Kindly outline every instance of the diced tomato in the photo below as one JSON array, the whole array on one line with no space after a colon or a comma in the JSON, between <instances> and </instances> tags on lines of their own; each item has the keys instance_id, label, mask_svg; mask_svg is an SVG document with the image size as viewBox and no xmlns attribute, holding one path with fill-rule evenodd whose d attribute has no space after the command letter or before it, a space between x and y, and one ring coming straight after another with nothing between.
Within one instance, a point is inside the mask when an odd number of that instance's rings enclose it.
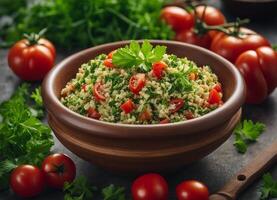
<instances>
[{"instance_id":1,"label":"diced tomato","mask_svg":"<svg viewBox=\"0 0 277 200\"><path fill-rule=\"evenodd\" d=\"M100 113L97 112L94 108L90 107L87 112L88 112L88 117L95 119L100 119L101 116Z\"/></svg>"},{"instance_id":2,"label":"diced tomato","mask_svg":"<svg viewBox=\"0 0 277 200\"><path fill-rule=\"evenodd\" d=\"M104 64L106 67L111 68L114 66L112 62L112 59L110 58L108 58L104 60Z\"/></svg>"},{"instance_id":3,"label":"diced tomato","mask_svg":"<svg viewBox=\"0 0 277 200\"><path fill-rule=\"evenodd\" d=\"M197 74L192 72L192 73L189 74L189 79L192 80L196 80L198 78Z\"/></svg>"},{"instance_id":4,"label":"diced tomato","mask_svg":"<svg viewBox=\"0 0 277 200\"><path fill-rule=\"evenodd\" d=\"M129 89L135 94L139 94L139 93L145 85L146 80L145 75L146 74L140 73L137 74L132 76L129 81Z\"/></svg>"},{"instance_id":5,"label":"diced tomato","mask_svg":"<svg viewBox=\"0 0 277 200\"><path fill-rule=\"evenodd\" d=\"M131 112L133 112L131 111L135 108L135 104L132 102L133 101L129 99L119 107L127 114Z\"/></svg>"},{"instance_id":6,"label":"diced tomato","mask_svg":"<svg viewBox=\"0 0 277 200\"><path fill-rule=\"evenodd\" d=\"M103 101L105 100L105 96L103 95L102 86L103 88L102 84L98 82L98 83L95 84L93 88L93 92L94 94L95 100L99 102L99 101Z\"/></svg>"},{"instance_id":7,"label":"diced tomato","mask_svg":"<svg viewBox=\"0 0 277 200\"><path fill-rule=\"evenodd\" d=\"M107 57L108 59L112 59L114 52L115 54L115 49L114 51L112 51L109 53Z\"/></svg>"},{"instance_id":8,"label":"diced tomato","mask_svg":"<svg viewBox=\"0 0 277 200\"><path fill-rule=\"evenodd\" d=\"M152 115L150 111L147 109L145 109L139 116L139 120L142 121L147 121L152 119Z\"/></svg>"},{"instance_id":9,"label":"diced tomato","mask_svg":"<svg viewBox=\"0 0 277 200\"><path fill-rule=\"evenodd\" d=\"M222 92L222 88L220 83L219 83L215 85L213 89L214 89L218 92Z\"/></svg>"},{"instance_id":10,"label":"diced tomato","mask_svg":"<svg viewBox=\"0 0 277 200\"><path fill-rule=\"evenodd\" d=\"M84 92L87 92L87 84L83 84L81 87Z\"/></svg>"},{"instance_id":11,"label":"diced tomato","mask_svg":"<svg viewBox=\"0 0 277 200\"><path fill-rule=\"evenodd\" d=\"M166 118L162 120L158 123L161 124L165 124L170 123L170 120L167 118Z\"/></svg>"},{"instance_id":12,"label":"diced tomato","mask_svg":"<svg viewBox=\"0 0 277 200\"><path fill-rule=\"evenodd\" d=\"M157 79L161 79L164 73L164 71L167 66L167 64L162 61L159 61L154 63L153 62L152 67L153 74Z\"/></svg>"},{"instance_id":13,"label":"diced tomato","mask_svg":"<svg viewBox=\"0 0 277 200\"><path fill-rule=\"evenodd\" d=\"M185 116L187 120L192 119L194 119L194 115L193 114L190 110L186 110L185 112Z\"/></svg>"},{"instance_id":14,"label":"diced tomato","mask_svg":"<svg viewBox=\"0 0 277 200\"><path fill-rule=\"evenodd\" d=\"M208 102L211 104L219 104L221 100L221 98L217 90L213 89L210 91Z\"/></svg>"},{"instance_id":15,"label":"diced tomato","mask_svg":"<svg viewBox=\"0 0 277 200\"><path fill-rule=\"evenodd\" d=\"M177 99L172 99L170 102L171 105L174 105L175 108L171 109L170 110L171 113L174 113L181 109L184 105L184 100L179 98L175 98Z\"/></svg>"}]
</instances>

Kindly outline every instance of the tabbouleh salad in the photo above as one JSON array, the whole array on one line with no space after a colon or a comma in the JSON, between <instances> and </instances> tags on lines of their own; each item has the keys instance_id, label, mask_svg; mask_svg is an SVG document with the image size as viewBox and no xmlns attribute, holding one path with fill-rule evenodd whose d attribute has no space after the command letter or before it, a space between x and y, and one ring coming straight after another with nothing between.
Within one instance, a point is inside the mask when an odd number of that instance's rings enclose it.
<instances>
[{"instance_id":1,"label":"tabbouleh salad","mask_svg":"<svg viewBox=\"0 0 277 200\"><path fill-rule=\"evenodd\" d=\"M153 47L148 41L144 41L141 45L137 42L133 41L129 45L111 52L109 55L102 54L91 60L88 63L82 64L75 78L68 82L64 89L61 92L61 102L70 109L82 115L95 119L108 122L131 124L155 124L170 123L188 120L199 117L206 114L219 107L223 104L221 84L219 83L218 78L211 70L209 66L204 66L198 67L194 62L184 58L179 58L175 55L167 55L165 46L157 46Z\"/></svg>"}]
</instances>

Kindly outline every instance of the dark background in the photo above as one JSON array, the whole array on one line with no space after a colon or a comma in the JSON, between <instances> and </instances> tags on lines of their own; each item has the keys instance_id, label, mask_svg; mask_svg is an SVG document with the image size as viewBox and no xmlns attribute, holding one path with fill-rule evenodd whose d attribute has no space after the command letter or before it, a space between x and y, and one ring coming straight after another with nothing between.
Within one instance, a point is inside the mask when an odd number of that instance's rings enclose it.
<instances>
[{"instance_id":1,"label":"dark background","mask_svg":"<svg viewBox=\"0 0 277 200\"><path fill-rule=\"evenodd\" d=\"M224 184L244 166L250 162L260 152L277 138L277 90L262 104L255 106L243 106L243 118L251 119L255 121L260 121L266 124L267 128L265 132L260 137L258 142L250 146L246 154L242 155L237 153L233 145L234 138L233 136L214 152L205 158L181 169L181 170L172 172L168 174L163 174L168 181L170 186L170 200L175 199L174 195L174 191L177 184L186 179L197 179L207 184L211 193L215 192L221 188ZM77 176L81 175L85 175L94 186L101 187L113 184L125 187L129 197L130 186L135 177L123 174L117 175L103 170L79 158L70 152L55 138L55 145L52 152L64 152L74 159L77 166ZM0 48L0 102L8 98L20 82L18 78L14 76L8 67L6 60L7 54L7 50ZM253 21L248 27L262 34L270 40L272 44L277 44L277 19L268 18L267 20L259 21ZM258 200L260 195L259 190L262 180L258 180L248 188L244 193L240 195L239 200ZM56 200L64 198L62 192L52 190L48 190L36 198L42 200L51 199ZM12 192L8 191L0 193L0 199L17 199ZM216 0L210 0L209 4L222 8L221 4ZM277 164L270 171L277 180ZM223 10L229 20L234 19L227 11ZM67 55L59 54L58 61L62 60ZM95 198L100 200L102 198Z\"/></svg>"}]
</instances>

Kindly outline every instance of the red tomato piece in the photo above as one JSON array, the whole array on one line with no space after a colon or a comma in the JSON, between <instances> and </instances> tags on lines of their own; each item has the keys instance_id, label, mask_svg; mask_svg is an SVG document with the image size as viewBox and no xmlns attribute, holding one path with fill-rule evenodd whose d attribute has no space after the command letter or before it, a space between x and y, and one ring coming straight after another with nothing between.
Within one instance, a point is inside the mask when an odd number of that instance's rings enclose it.
<instances>
[{"instance_id":1,"label":"red tomato piece","mask_svg":"<svg viewBox=\"0 0 277 200\"><path fill-rule=\"evenodd\" d=\"M170 26L171 26L174 31L178 32L184 30L186 30L192 28L194 24L194 20L192 15L182 8L174 6L168 6L163 9L161 13L161 18Z\"/></svg>"},{"instance_id":2,"label":"red tomato piece","mask_svg":"<svg viewBox=\"0 0 277 200\"><path fill-rule=\"evenodd\" d=\"M220 83L219 83L215 85L213 89L214 89L219 92L222 92L222 88Z\"/></svg>"},{"instance_id":3,"label":"red tomato piece","mask_svg":"<svg viewBox=\"0 0 277 200\"><path fill-rule=\"evenodd\" d=\"M59 189L63 188L65 182L71 182L75 179L76 173L76 167L73 161L67 155L59 153L58 153L47 156L44 160L41 168L44 173L45 173L46 179L48 186Z\"/></svg>"},{"instance_id":4,"label":"red tomato piece","mask_svg":"<svg viewBox=\"0 0 277 200\"><path fill-rule=\"evenodd\" d=\"M167 66L167 64L162 61L159 61L154 63L153 62L152 67L153 74L157 79L161 79L163 75L164 71Z\"/></svg>"},{"instance_id":5,"label":"red tomato piece","mask_svg":"<svg viewBox=\"0 0 277 200\"><path fill-rule=\"evenodd\" d=\"M178 185L176 189L176 193L177 197L178 200L208 200L209 198L209 192L207 186L206 186L202 183L198 181L192 180L188 180L190 181L185 181Z\"/></svg>"},{"instance_id":6,"label":"red tomato piece","mask_svg":"<svg viewBox=\"0 0 277 200\"><path fill-rule=\"evenodd\" d=\"M83 84L81 87L84 92L87 92L87 84Z\"/></svg>"},{"instance_id":7,"label":"red tomato piece","mask_svg":"<svg viewBox=\"0 0 277 200\"><path fill-rule=\"evenodd\" d=\"M109 68L115 67L114 66L112 62L112 59L110 58L108 58L104 60L104 65Z\"/></svg>"},{"instance_id":8,"label":"red tomato piece","mask_svg":"<svg viewBox=\"0 0 277 200\"><path fill-rule=\"evenodd\" d=\"M42 192L45 186L45 178L44 174L38 167L30 165L21 165L14 169L11 174L10 179L10 185L12 189L18 196L23 197L32 197L36 196Z\"/></svg>"},{"instance_id":9,"label":"red tomato piece","mask_svg":"<svg viewBox=\"0 0 277 200\"><path fill-rule=\"evenodd\" d=\"M221 100L221 98L218 91L214 89L213 88L210 92L208 101L210 105L211 104L219 104Z\"/></svg>"},{"instance_id":10,"label":"red tomato piece","mask_svg":"<svg viewBox=\"0 0 277 200\"><path fill-rule=\"evenodd\" d=\"M170 102L171 105L174 105L174 108L169 110L171 111L169 112L174 113L180 110L184 105L184 100L179 98L175 98L177 99L172 99Z\"/></svg>"},{"instance_id":11,"label":"red tomato piece","mask_svg":"<svg viewBox=\"0 0 277 200\"><path fill-rule=\"evenodd\" d=\"M186 110L185 112L185 116L187 120L194 119L194 115L193 114L190 110Z\"/></svg>"},{"instance_id":12,"label":"red tomato piece","mask_svg":"<svg viewBox=\"0 0 277 200\"><path fill-rule=\"evenodd\" d=\"M108 54L107 58L110 59L112 59L113 55L116 51L115 49L114 51L112 51Z\"/></svg>"},{"instance_id":13,"label":"red tomato piece","mask_svg":"<svg viewBox=\"0 0 277 200\"><path fill-rule=\"evenodd\" d=\"M90 107L87 112L88 112L88 117L99 120L101 118L101 114L94 109Z\"/></svg>"},{"instance_id":14,"label":"red tomato piece","mask_svg":"<svg viewBox=\"0 0 277 200\"><path fill-rule=\"evenodd\" d=\"M150 173L139 177L133 182L131 190L132 194L132 199L135 200L168 200L168 185L166 181L163 177L158 174Z\"/></svg>"},{"instance_id":15,"label":"red tomato piece","mask_svg":"<svg viewBox=\"0 0 277 200\"><path fill-rule=\"evenodd\" d=\"M162 120L161 120L159 124L165 124L170 123L170 119L166 118Z\"/></svg>"},{"instance_id":16,"label":"red tomato piece","mask_svg":"<svg viewBox=\"0 0 277 200\"><path fill-rule=\"evenodd\" d=\"M137 74L132 76L129 81L129 89L135 94L139 94L139 93L145 85L146 80L145 75L146 74L140 73Z\"/></svg>"},{"instance_id":17,"label":"red tomato piece","mask_svg":"<svg viewBox=\"0 0 277 200\"><path fill-rule=\"evenodd\" d=\"M152 113L147 109L145 109L139 116L139 120L142 121L147 121L152 119Z\"/></svg>"},{"instance_id":18,"label":"red tomato piece","mask_svg":"<svg viewBox=\"0 0 277 200\"><path fill-rule=\"evenodd\" d=\"M134 108L135 110L135 104L131 101L133 100L129 99L119 107L123 110L121 111L124 111L126 115L127 114L133 111Z\"/></svg>"},{"instance_id":19,"label":"red tomato piece","mask_svg":"<svg viewBox=\"0 0 277 200\"><path fill-rule=\"evenodd\" d=\"M101 102L99 101L104 101L105 99L105 97L102 91L102 87L103 87L101 83L100 84L99 82L95 84L93 88L93 90L94 96L96 101Z\"/></svg>"}]
</instances>

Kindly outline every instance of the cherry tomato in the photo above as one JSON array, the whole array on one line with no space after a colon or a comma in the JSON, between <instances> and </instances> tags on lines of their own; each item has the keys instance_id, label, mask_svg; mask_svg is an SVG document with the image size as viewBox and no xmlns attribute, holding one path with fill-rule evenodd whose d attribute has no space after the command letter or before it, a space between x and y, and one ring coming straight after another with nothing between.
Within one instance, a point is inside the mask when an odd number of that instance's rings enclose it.
<instances>
[{"instance_id":1,"label":"cherry tomato","mask_svg":"<svg viewBox=\"0 0 277 200\"><path fill-rule=\"evenodd\" d=\"M210 6L206 6L200 5L202 6L197 6L196 9L197 16L201 19L202 18L204 22L208 25L219 25L224 24L226 20L225 17L222 12L214 7ZM204 12L205 9L205 14ZM204 17L203 15L204 13Z\"/></svg>"},{"instance_id":2,"label":"cherry tomato","mask_svg":"<svg viewBox=\"0 0 277 200\"><path fill-rule=\"evenodd\" d=\"M129 81L129 89L135 94L139 94L139 93L145 85L146 80L145 75L146 74L140 73L137 74L132 76Z\"/></svg>"},{"instance_id":3,"label":"cherry tomato","mask_svg":"<svg viewBox=\"0 0 277 200\"><path fill-rule=\"evenodd\" d=\"M21 165L14 169L11 174L10 179L10 185L12 189L18 196L23 197L32 197L36 196L42 192L45 186L45 178L44 174L38 167L30 165Z\"/></svg>"},{"instance_id":4,"label":"cherry tomato","mask_svg":"<svg viewBox=\"0 0 277 200\"><path fill-rule=\"evenodd\" d=\"M139 120L142 121L147 121L152 119L152 113L147 109L145 109L139 116Z\"/></svg>"},{"instance_id":5,"label":"cherry tomato","mask_svg":"<svg viewBox=\"0 0 277 200\"><path fill-rule=\"evenodd\" d=\"M101 114L94 109L90 107L87 112L88 112L88 117L95 119L98 119L96 120L100 119L101 115Z\"/></svg>"},{"instance_id":6,"label":"cherry tomato","mask_svg":"<svg viewBox=\"0 0 277 200\"><path fill-rule=\"evenodd\" d=\"M178 200L208 200L209 198L209 193L208 189L203 183L193 180L188 180L190 181L185 181L178 185L176 189L176 193L177 197Z\"/></svg>"},{"instance_id":7,"label":"cherry tomato","mask_svg":"<svg viewBox=\"0 0 277 200\"><path fill-rule=\"evenodd\" d=\"M133 101L129 99L119 107L127 114L131 112L133 112L131 111L135 108L135 104L132 102Z\"/></svg>"},{"instance_id":8,"label":"cherry tomato","mask_svg":"<svg viewBox=\"0 0 277 200\"><path fill-rule=\"evenodd\" d=\"M181 109L184 105L184 100L179 98L175 98L177 99L172 99L170 102L170 104L174 106L174 108L169 110L171 111L169 112L174 113Z\"/></svg>"},{"instance_id":9,"label":"cherry tomato","mask_svg":"<svg viewBox=\"0 0 277 200\"><path fill-rule=\"evenodd\" d=\"M131 189L132 193L132 199L135 200L168 200L168 185L165 179L161 176L158 174L150 173L139 177L134 181Z\"/></svg>"},{"instance_id":10,"label":"cherry tomato","mask_svg":"<svg viewBox=\"0 0 277 200\"><path fill-rule=\"evenodd\" d=\"M166 118L162 120L161 120L159 124L165 124L170 123L170 119Z\"/></svg>"},{"instance_id":11,"label":"cherry tomato","mask_svg":"<svg viewBox=\"0 0 277 200\"><path fill-rule=\"evenodd\" d=\"M209 96L208 101L210 104L219 104L221 100L221 98L218 91L216 89L212 89L210 92Z\"/></svg>"},{"instance_id":12,"label":"cherry tomato","mask_svg":"<svg viewBox=\"0 0 277 200\"><path fill-rule=\"evenodd\" d=\"M254 51L252 50L247 51L241 54L236 61L236 66L239 70L243 76L246 84L247 89L247 93L246 102L249 103L256 104L260 103L265 100L267 96L273 92L277 85L277 58L273 49L269 47L260 47Z\"/></svg>"},{"instance_id":13,"label":"cherry tomato","mask_svg":"<svg viewBox=\"0 0 277 200\"><path fill-rule=\"evenodd\" d=\"M177 32L182 30L186 30L192 28L194 24L194 20L192 15L182 8L174 6L168 6L163 9L161 13L161 17L167 24L171 26L173 30Z\"/></svg>"},{"instance_id":14,"label":"cherry tomato","mask_svg":"<svg viewBox=\"0 0 277 200\"><path fill-rule=\"evenodd\" d=\"M248 50L254 50L262 46L270 46L269 42L263 37L260 35L249 29L245 28L241 28L240 30L242 34L240 37L230 36L229 36L224 33L217 33L214 37L212 41L210 49L216 53L224 57L233 63L234 63L240 54Z\"/></svg>"},{"instance_id":15,"label":"cherry tomato","mask_svg":"<svg viewBox=\"0 0 277 200\"><path fill-rule=\"evenodd\" d=\"M152 66L153 75L158 79L161 79L163 75L163 73L165 69L167 66L167 64L162 61L160 61L153 63Z\"/></svg>"},{"instance_id":16,"label":"cherry tomato","mask_svg":"<svg viewBox=\"0 0 277 200\"><path fill-rule=\"evenodd\" d=\"M175 36L175 40L180 41L186 43L192 44L206 48L210 48L210 45L212 40L209 34L205 34L201 36L202 35L197 35L194 31L194 29L188 29L190 30L186 30L178 32L177 32Z\"/></svg>"},{"instance_id":17,"label":"cherry tomato","mask_svg":"<svg viewBox=\"0 0 277 200\"><path fill-rule=\"evenodd\" d=\"M63 188L65 182L71 182L74 180L76 173L76 167L73 161L66 155L59 153L58 153L47 156L44 160L41 167L42 170L45 174L46 179L46 183L51 187L59 189Z\"/></svg>"},{"instance_id":18,"label":"cherry tomato","mask_svg":"<svg viewBox=\"0 0 277 200\"><path fill-rule=\"evenodd\" d=\"M103 90L102 92L103 88L101 87L103 87L101 83L100 84L99 82L95 84L93 88L93 90L94 96L96 101L101 102L99 101L104 101L105 99L105 97L103 93L102 94Z\"/></svg>"},{"instance_id":19,"label":"cherry tomato","mask_svg":"<svg viewBox=\"0 0 277 200\"><path fill-rule=\"evenodd\" d=\"M110 58L108 58L104 60L104 64L106 67L111 68L114 66L112 62L112 59Z\"/></svg>"},{"instance_id":20,"label":"cherry tomato","mask_svg":"<svg viewBox=\"0 0 277 200\"><path fill-rule=\"evenodd\" d=\"M33 81L42 80L54 65L56 55L56 51L54 46L48 39L40 38L34 41L31 41L27 39L23 39L17 42L13 45L9 51L8 56L8 62L9 66L16 75L22 79L28 81Z\"/></svg>"}]
</instances>

